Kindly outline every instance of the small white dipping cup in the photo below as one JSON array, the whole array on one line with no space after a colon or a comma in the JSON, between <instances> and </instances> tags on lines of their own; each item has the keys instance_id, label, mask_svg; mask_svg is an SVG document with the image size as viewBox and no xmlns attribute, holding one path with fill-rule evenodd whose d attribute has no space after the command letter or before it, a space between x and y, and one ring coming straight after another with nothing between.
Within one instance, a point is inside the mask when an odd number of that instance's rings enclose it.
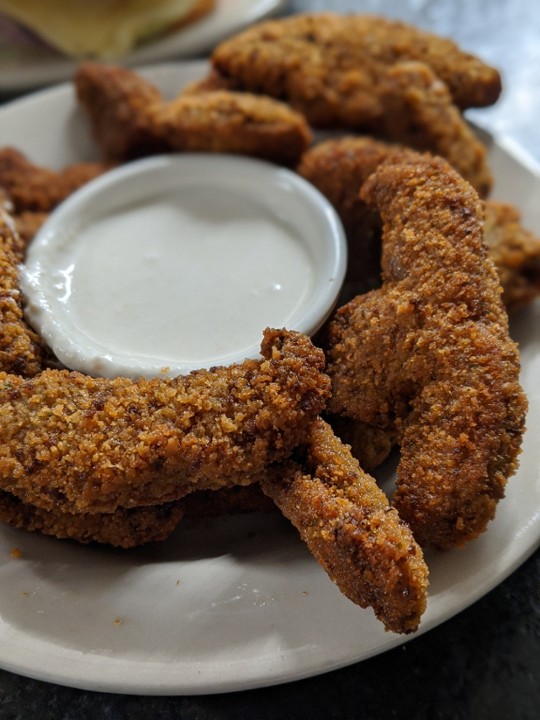
<instances>
[{"instance_id":1,"label":"small white dipping cup","mask_svg":"<svg viewBox=\"0 0 540 720\"><path fill-rule=\"evenodd\" d=\"M160 156L133 162L108 172L92 181L72 195L51 214L30 245L25 263L20 272L27 319L66 367L96 376L147 377L184 374L197 368L231 364L258 355L265 326L282 327L312 335L321 327L335 305L346 271L346 243L342 226L332 206L313 186L293 172L266 162L240 156L196 153ZM147 208L156 216L165 198L180 205L187 196L199 198L198 216L208 213L216 221L226 206L227 221L237 212L250 218L264 217L269 240L265 242L263 255L266 259L272 244L272 224L288 233L310 262L312 279L303 297L284 313L284 317L255 319L256 332L236 344L234 324L221 333L233 343L232 347L219 343L204 356L188 351L198 343L183 337L178 351L159 352L159 343L150 341L150 347L123 347L121 337L126 322L133 323L136 337L142 339L147 329L136 326L144 314L144 292L151 292L144 278L131 278L142 293L138 307L126 319L119 316L114 342L107 343L86 325L83 314L95 324L92 307L83 307L84 313L74 312L71 306L70 252L77 258L76 239L113 216L116 228L121 228L122 213ZM178 268L178 283L189 279L197 288L182 305L199 313L206 278L190 276L202 271L200 261L197 269ZM91 247L85 245L85 263L97 266L100 284L108 270L107 254L101 259L92 258ZM216 311L226 307L238 283L234 283L215 306ZM201 333L213 333L212 317L200 322ZM102 297L104 289L100 286L100 304L115 303L113 288L110 300ZM159 222L147 242L159 241ZM208 266L216 267L216 252L209 251ZM247 298L235 298L239 308L252 302ZM129 248L126 255L126 269L133 259ZM167 293L162 282L154 292ZM149 261L142 260L141 266L147 273ZM176 327L165 328L163 332L176 332ZM178 233L183 233L180 219ZM115 285L122 286L123 277Z\"/></svg>"}]
</instances>

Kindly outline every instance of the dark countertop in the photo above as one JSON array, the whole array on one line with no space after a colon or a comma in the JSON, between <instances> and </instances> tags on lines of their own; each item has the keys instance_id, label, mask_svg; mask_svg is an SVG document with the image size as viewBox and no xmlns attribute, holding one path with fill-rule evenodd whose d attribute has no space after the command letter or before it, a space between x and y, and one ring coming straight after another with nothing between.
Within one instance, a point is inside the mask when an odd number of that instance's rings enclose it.
<instances>
[{"instance_id":1,"label":"dark countertop","mask_svg":"<svg viewBox=\"0 0 540 720\"><path fill-rule=\"evenodd\" d=\"M224 695L181 697L146 697L87 692L40 682L0 671L0 720L79 720L109 717L114 720L148 718L194 720L310 718L361 718L377 720L408 718L419 720L499 720L532 720L540 715L540 554L539 550L504 582L463 612L433 630L389 652L338 671L281 686ZM540 126L537 120L540 107L539 63L540 11L530 0L420 0L348 2L344 0L292 0L288 11L321 10L384 12L454 36L465 47L502 68L507 89L497 109L484 112L481 120L487 128L511 137L540 161Z\"/></svg>"}]
</instances>

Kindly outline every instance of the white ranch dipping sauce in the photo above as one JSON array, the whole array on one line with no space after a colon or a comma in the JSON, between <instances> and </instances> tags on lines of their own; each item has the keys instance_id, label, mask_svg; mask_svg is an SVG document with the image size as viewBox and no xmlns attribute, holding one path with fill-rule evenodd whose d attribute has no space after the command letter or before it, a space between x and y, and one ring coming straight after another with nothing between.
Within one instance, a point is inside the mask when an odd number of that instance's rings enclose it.
<instances>
[{"instance_id":1,"label":"white ranch dipping sauce","mask_svg":"<svg viewBox=\"0 0 540 720\"><path fill-rule=\"evenodd\" d=\"M111 183L110 177L123 171L110 172L74 195L53 214L30 246L21 280L28 318L65 366L91 375L144 377L179 374L197 368L232 362L257 355L264 327L302 326L302 315L309 313L321 279L319 249L311 243L301 224L289 220L291 208L275 188L262 186L260 176L250 177L251 172L287 173L260 162L230 157L227 171L224 157L203 156L206 173L185 165L193 156L179 156L167 161L163 174L155 174L157 159L132 164L128 173L131 195L125 183ZM327 269L326 285L333 285L340 272L335 265ZM302 218L301 201L293 205ZM240 161L242 168L230 166L231 160ZM134 173L136 166L142 166L142 175ZM316 326L298 329L312 332ZM175 167L183 159L183 167Z\"/></svg>"}]
</instances>

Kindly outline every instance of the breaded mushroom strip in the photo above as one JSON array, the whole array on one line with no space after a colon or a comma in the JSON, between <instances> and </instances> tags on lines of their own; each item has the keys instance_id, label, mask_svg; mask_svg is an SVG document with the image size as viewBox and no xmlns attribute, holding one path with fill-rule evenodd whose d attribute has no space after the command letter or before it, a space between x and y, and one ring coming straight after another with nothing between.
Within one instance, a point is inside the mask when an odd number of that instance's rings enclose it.
<instances>
[{"instance_id":1,"label":"breaded mushroom strip","mask_svg":"<svg viewBox=\"0 0 540 720\"><path fill-rule=\"evenodd\" d=\"M176 500L194 490L250 484L255 476L270 464L285 459L304 438L311 422L324 408L329 392L329 380L323 372L325 355L305 336L295 332L267 330L264 335L261 360L247 360L242 364L199 371L173 379L161 378L142 380L92 378L76 372L45 370L30 381L7 373L0 374L0 487L26 502L47 510L56 509L72 512L113 512L119 507L134 507Z\"/></svg>"},{"instance_id":2,"label":"breaded mushroom strip","mask_svg":"<svg viewBox=\"0 0 540 720\"><path fill-rule=\"evenodd\" d=\"M107 159L114 161L123 161L167 150L164 141L156 135L151 114L152 107L161 105L163 99L159 90L135 71L119 66L93 62L84 62L79 66L74 79L76 93L78 100L90 119L94 137Z\"/></svg>"},{"instance_id":3,"label":"breaded mushroom strip","mask_svg":"<svg viewBox=\"0 0 540 720\"><path fill-rule=\"evenodd\" d=\"M85 62L78 70L75 80L79 101L89 117L95 139L109 159L122 161L159 152L179 152L192 151L240 153L273 161L279 164L294 165L311 142L311 134L305 119L286 105L273 99L245 94L221 91L182 96L167 104L156 90L133 70Z\"/></svg>"},{"instance_id":4,"label":"breaded mushroom strip","mask_svg":"<svg viewBox=\"0 0 540 720\"><path fill-rule=\"evenodd\" d=\"M106 171L110 166L100 162L90 162L73 164L59 171L55 171L32 163L26 156L15 148L5 147L0 150L0 188L13 207L13 211L15 215L25 212L48 213L74 191L92 179Z\"/></svg>"},{"instance_id":5,"label":"breaded mushroom strip","mask_svg":"<svg viewBox=\"0 0 540 720\"><path fill-rule=\"evenodd\" d=\"M257 484L247 486L236 486L213 491L209 490L194 492L182 499L167 503L129 509L119 508L111 513L74 513L55 508L47 510L25 503L10 493L0 490L0 522L31 532L38 532L61 539L68 539L83 543L95 542L123 548L132 548L151 542L166 540L175 530L183 518L203 518L235 513L277 511L276 507L268 497L264 495Z\"/></svg>"},{"instance_id":6,"label":"breaded mushroom strip","mask_svg":"<svg viewBox=\"0 0 540 720\"><path fill-rule=\"evenodd\" d=\"M497 100L501 90L501 81L497 71L472 55L462 52L453 42L401 22L375 16L314 13L267 21L253 26L219 45L212 55L214 74L209 86L222 85L229 88L265 94L288 101L293 107L303 113L314 126L376 127L383 115L380 95L381 81L396 64L411 61L422 63L448 88L454 103L460 108L491 105Z\"/></svg>"},{"instance_id":7,"label":"breaded mushroom strip","mask_svg":"<svg viewBox=\"0 0 540 720\"><path fill-rule=\"evenodd\" d=\"M183 515L183 507L181 501L166 503L159 505L129 509L120 508L112 513L70 513L55 509L47 510L33 506L0 489L0 521L15 527L32 532L38 532L61 539L70 539L83 543L96 542L123 548L132 548L149 542L165 540L175 530Z\"/></svg>"},{"instance_id":8,"label":"breaded mushroom strip","mask_svg":"<svg viewBox=\"0 0 540 720\"><path fill-rule=\"evenodd\" d=\"M32 377L42 370L42 352L39 336L25 323L22 306L22 297L19 287L19 276L18 265L21 255L21 242L16 232L12 218L4 211L0 209L0 371L11 373L25 377Z\"/></svg>"},{"instance_id":9,"label":"breaded mushroom strip","mask_svg":"<svg viewBox=\"0 0 540 720\"><path fill-rule=\"evenodd\" d=\"M317 188L333 205L343 224L348 244L348 265L345 283L345 294L347 299L379 284L381 246L381 223L379 215L359 197L360 188L365 181L388 156L392 152L396 151L396 146L365 136L346 136L326 140L315 145L303 155L297 169L300 174Z\"/></svg>"},{"instance_id":10,"label":"breaded mushroom strip","mask_svg":"<svg viewBox=\"0 0 540 720\"><path fill-rule=\"evenodd\" d=\"M421 62L400 62L387 70L382 80L381 99L383 111L380 127L374 130L381 136L421 151L427 151L445 158L477 191L481 197L486 197L490 192L493 180L487 161L487 150L464 119L457 107L453 104L451 95L447 87L430 68Z\"/></svg>"},{"instance_id":11,"label":"breaded mushroom strip","mask_svg":"<svg viewBox=\"0 0 540 720\"><path fill-rule=\"evenodd\" d=\"M485 197L491 188L492 178L486 160L486 149L467 124L459 110L474 99L481 104L494 102L500 90L498 73L471 56L463 53L451 42L403 24L368 16L344 16L325 14L301 16L263 23L220 45L213 54L214 73L199 85L201 91L222 85L231 89L266 93L274 97L283 98L305 115L312 125L320 127L346 127L366 132L444 157Z\"/></svg>"},{"instance_id":12,"label":"breaded mushroom strip","mask_svg":"<svg viewBox=\"0 0 540 720\"><path fill-rule=\"evenodd\" d=\"M21 242L17 252L19 259L23 259L25 249L53 209L73 192L110 168L110 165L99 162L83 162L74 164L57 171L34 164L21 152L11 147L5 147L0 150L0 192L3 204L13 218L16 230Z\"/></svg>"},{"instance_id":13,"label":"breaded mushroom strip","mask_svg":"<svg viewBox=\"0 0 540 720\"><path fill-rule=\"evenodd\" d=\"M522 225L520 212L511 204L489 200L485 204L485 239L490 256L495 262L503 289L503 299L507 308L512 310L528 304L540 295L540 239Z\"/></svg>"},{"instance_id":14,"label":"breaded mushroom strip","mask_svg":"<svg viewBox=\"0 0 540 720\"><path fill-rule=\"evenodd\" d=\"M428 573L422 553L411 532L373 479L362 470L347 446L342 444L324 420L318 419L313 424L308 444L305 465L286 464L261 482L262 487L296 528L314 556L345 595L362 607L371 607L389 631L409 634L417 629L426 604Z\"/></svg>"},{"instance_id":15,"label":"breaded mushroom strip","mask_svg":"<svg viewBox=\"0 0 540 720\"><path fill-rule=\"evenodd\" d=\"M381 224L380 217L359 195L360 187L374 171L398 146L365 136L349 136L320 142L304 154L298 167L298 172L318 188L331 202L342 220L348 240L349 262L346 293L348 299L377 285L380 271ZM484 238L490 257L494 261L503 290L503 300L508 310L528 303L540 294L540 239L521 225L519 212L511 205L493 200L486 200L484 204L485 215Z\"/></svg>"},{"instance_id":16,"label":"breaded mushroom strip","mask_svg":"<svg viewBox=\"0 0 540 720\"><path fill-rule=\"evenodd\" d=\"M444 160L407 153L390 156L363 185L361 197L381 214L383 225L383 287L355 299L338 310L329 328L328 371L332 380L331 411L397 433L401 453L394 504L421 545L445 549L463 544L483 532L495 513L497 502L503 495L507 479L516 470L527 403L519 383L519 360L517 346L509 339L507 316L501 301L501 291L496 271L483 242L483 207L473 189Z\"/></svg>"},{"instance_id":17,"label":"breaded mushroom strip","mask_svg":"<svg viewBox=\"0 0 540 720\"><path fill-rule=\"evenodd\" d=\"M311 142L311 133L304 118L284 104L270 98L244 93L224 91L182 96L154 111L154 123L173 151L228 152L254 156L288 166L295 164Z\"/></svg>"}]
</instances>

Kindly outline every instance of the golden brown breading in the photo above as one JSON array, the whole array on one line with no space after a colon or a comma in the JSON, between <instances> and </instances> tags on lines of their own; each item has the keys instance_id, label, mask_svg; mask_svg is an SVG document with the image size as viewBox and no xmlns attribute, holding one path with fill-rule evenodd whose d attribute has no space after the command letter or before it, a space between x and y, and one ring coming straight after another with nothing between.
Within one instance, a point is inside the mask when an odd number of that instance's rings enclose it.
<instances>
[{"instance_id":1,"label":"golden brown breading","mask_svg":"<svg viewBox=\"0 0 540 720\"><path fill-rule=\"evenodd\" d=\"M400 147L368 137L347 136L321 142L304 154L298 167L298 172L318 188L331 202L342 220L348 241L349 263L343 297L348 300L355 295L375 287L379 284L380 264L380 217L364 201L359 194L359 189L381 162ZM488 200L485 203L485 230L484 237L490 256L495 263L503 290L503 299L509 310L525 304L540 295L540 240L521 225L518 211L509 204Z\"/></svg>"},{"instance_id":2,"label":"golden brown breading","mask_svg":"<svg viewBox=\"0 0 540 720\"><path fill-rule=\"evenodd\" d=\"M0 490L0 521L8 524L14 527L53 536L60 539L71 539L83 543L96 542L108 544L116 547L131 548L148 542L165 540L174 531L183 515L183 507L180 501L147 507L128 509L119 508L113 513L70 513L55 509L45 510L26 503L7 492Z\"/></svg>"},{"instance_id":3,"label":"golden brown breading","mask_svg":"<svg viewBox=\"0 0 540 720\"><path fill-rule=\"evenodd\" d=\"M42 353L39 337L25 322L22 307L22 297L19 287L19 277L18 266L21 256L21 244L16 232L12 218L0 209L0 370L7 373L13 373L25 377L35 376L42 368Z\"/></svg>"},{"instance_id":4,"label":"golden brown breading","mask_svg":"<svg viewBox=\"0 0 540 720\"><path fill-rule=\"evenodd\" d=\"M395 433L372 426L342 415L330 415L326 417L335 433L343 442L351 447L352 454L358 461L362 469L369 473L374 473L389 456L396 444L397 439Z\"/></svg>"},{"instance_id":5,"label":"golden brown breading","mask_svg":"<svg viewBox=\"0 0 540 720\"><path fill-rule=\"evenodd\" d=\"M81 186L106 171L111 166L98 162L78 163L67 167L59 172L33 164L19 151L10 147L6 147L0 150L0 187L3 191L5 196L12 203L14 215L26 212L48 213L69 195Z\"/></svg>"},{"instance_id":6,"label":"golden brown breading","mask_svg":"<svg viewBox=\"0 0 540 720\"><path fill-rule=\"evenodd\" d=\"M494 102L500 89L497 72L471 56L465 55L452 43L403 24L367 16L344 16L326 14L299 16L261 24L222 44L213 54L213 72L198 85L200 91L220 86L252 92L263 92L275 97L285 98L315 126L353 128L443 156L485 197L493 184L486 159L486 149L467 124L455 102L474 98L477 90L485 102L490 96ZM197 86L193 86L187 92L197 92Z\"/></svg>"},{"instance_id":7,"label":"golden brown breading","mask_svg":"<svg viewBox=\"0 0 540 720\"><path fill-rule=\"evenodd\" d=\"M429 67L419 62L402 62L387 70L381 92L382 116L380 126L376 131L378 135L422 151L427 151L445 158L477 190L481 197L487 197L492 186L492 176L488 166L486 148L474 133L453 103L448 87L441 82Z\"/></svg>"},{"instance_id":8,"label":"golden brown breading","mask_svg":"<svg viewBox=\"0 0 540 720\"><path fill-rule=\"evenodd\" d=\"M21 241L17 254L22 260L26 246L37 232L52 210L78 188L109 169L110 165L98 162L76 163L57 172L34 164L22 153L14 148L6 147L0 150L0 190L2 201L9 213L13 218L18 235Z\"/></svg>"},{"instance_id":9,"label":"golden brown breading","mask_svg":"<svg viewBox=\"0 0 540 720\"><path fill-rule=\"evenodd\" d=\"M401 633L416 631L426 604L428 573L422 554L410 530L390 506L386 497L373 478L363 472L347 446L343 445L324 421L319 419L313 423L307 451L306 467L286 464L262 482L263 490L273 499L285 516L291 520L315 557L344 594L361 607L371 607L388 630Z\"/></svg>"},{"instance_id":10,"label":"golden brown breading","mask_svg":"<svg viewBox=\"0 0 540 720\"><path fill-rule=\"evenodd\" d=\"M133 71L127 69L85 62L78 70L75 79L78 97L91 122L95 138L108 159L125 160L158 152L185 151L226 152L246 154L287 165L295 164L311 142L311 133L304 118L284 104L269 98L220 91L180 97L170 103L165 102L156 89Z\"/></svg>"},{"instance_id":11,"label":"golden brown breading","mask_svg":"<svg viewBox=\"0 0 540 720\"><path fill-rule=\"evenodd\" d=\"M248 486L238 486L211 491L194 492L179 500L167 503L129 509L119 508L112 513L72 513L57 509L45 510L24 502L7 492L0 490L0 521L17 528L48 535L61 539L70 539L83 543L96 542L123 548L132 548L146 543L165 540L170 536L184 517L197 519L239 513L277 511L276 507L256 484Z\"/></svg>"},{"instance_id":12,"label":"golden brown breading","mask_svg":"<svg viewBox=\"0 0 540 720\"><path fill-rule=\"evenodd\" d=\"M333 382L330 410L398 434L401 452L394 503L401 517L410 524L418 543L443 549L461 545L481 533L494 515L497 502L503 495L506 480L516 469L527 404L519 383L519 359L516 345L509 339L507 316L502 305L497 274L483 242L483 207L474 190L444 161L410 152L390 156L363 185L362 198L381 214L383 225L383 287L357 298L338 310L330 325L329 373Z\"/></svg>"},{"instance_id":13,"label":"golden brown breading","mask_svg":"<svg viewBox=\"0 0 540 720\"><path fill-rule=\"evenodd\" d=\"M90 119L94 137L107 159L114 161L123 161L159 152L165 151L166 147L163 140L156 136L151 114L151 108L164 102L160 91L136 72L119 66L92 62L85 62L79 66L74 79L76 94L79 102Z\"/></svg>"},{"instance_id":14,"label":"golden brown breading","mask_svg":"<svg viewBox=\"0 0 540 720\"><path fill-rule=\"evenodd\" d=\"M271 463L285 459L308 432L309 424L325 406L329 390L329 379L323 374L324 354L305 336L294 332L265 330L262 346L263 359L193 373L173 379L132 380L93 378L74 372L46 370L31 380L0 373L0 487L27 502L48 510L55 508L76 512L112 512L118 507L132 507L172 501L194 490L248 484Z\"/></svg>"},{"instance_id":15,"label":"golden brown breading","mask_svg":"<svg viewBox=\"0 0 540 720\"><path fill-rule=\"evenodd\" d=\"M154 110L155 125L166 139L170 148L175 151L229 152L250 155L285 165L293 165L310 145L311 134L305 120L286 105L266 97L226 91L217 91L193 95L181 96L159 109Z\"/></svg>"},{"instance_id":16,"label":"golden brown breading","mask_svg":"<svg viewBox=\"0 0 540 720\"><path fill-rule=\"evenodd\" d=\"M471 55L463 52L453 42L401 22L374 16L323 13L300 15L259 23L219 45L212 55L213 68L226 87L265 94L288 101L296 109L303 113L313 125L321 127L343 126L375 129L383 116L379 93L389 70L404 62L416 61L430 68L434 75L446 84L456 105L461 108L490 105L498 98L501 88L500 78L497 71ZM211 81L214 87L220 83L215 74Z\"/></svg>"},{"instance_id":17,"label":"golden brown breading","mask_svg":"<svg viewBox=\"0 0 540 720\"><path fill-rule=\"evenodd\" d=\"M522 225L520 213L515 207L507 203L492 201L485 201L485 240L490 255L496 265L503 289L503 299L507 307L512 310L529 303L540 295L540 239Z\"/></svg>"},{"instance_id":18,"label":"golden brown breading","mask_svg":"<svg viewBox=\"0 0 540 720\"><path fill-rule=\"evenodd\" d=\"M327 140L317 144L303 155L297 169L300 174L317 188L330 202L336 210L343 224L348 244L348 265L342 296L348 299L379 285L381 244L380 240L381 226L379 215L359 197L360 188L365 181L396 147L369 137L347 136Z\"/></svg>"},{"instance_id":19,"label":"golden brown breading","mask_svg":"<svg viewBox=\"0 0 540 720\"><path fill-rule=\"evenodd\" d=\"M306 468L288 460L261 474L265 490L298 528L302 538L339 588L354 602L363 607L372 606L377 616L390 631L406 633L416 630L426 604L427 570L422 554L409 529L390 506L386 497L373 480L362 471L357 462L324 421L316 420L308 437ZM159 505L129 509L119 508L112 513L73 513L55 508L45 510L23 502L9 493L0 490L0 520L15 527L85 543L94 541L128 549L147 542L164 540L174 531L182 517L199 517L245 510L268 510L269 498L261 494L257 486L195 492L180 500Z\"/></svg>"}]
</instances>

